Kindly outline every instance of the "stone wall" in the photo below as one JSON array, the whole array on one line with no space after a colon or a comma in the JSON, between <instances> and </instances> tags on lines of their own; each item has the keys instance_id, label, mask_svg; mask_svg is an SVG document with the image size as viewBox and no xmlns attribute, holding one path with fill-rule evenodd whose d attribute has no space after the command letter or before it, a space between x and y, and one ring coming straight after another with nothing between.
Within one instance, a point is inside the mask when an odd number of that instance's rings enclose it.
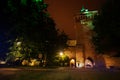
<instances>
[{"instance_id":1,"label":"stone wall","mask_svg":"<svg viewBox=\"0 0 120 80\"><path fill-rule=\"evenodd\" d=\"M107 68L115 67L119 68L118 67L120 68L120 57L111 57L107 55L103 55L105 62Z\"/></svg>"}]
</instances>

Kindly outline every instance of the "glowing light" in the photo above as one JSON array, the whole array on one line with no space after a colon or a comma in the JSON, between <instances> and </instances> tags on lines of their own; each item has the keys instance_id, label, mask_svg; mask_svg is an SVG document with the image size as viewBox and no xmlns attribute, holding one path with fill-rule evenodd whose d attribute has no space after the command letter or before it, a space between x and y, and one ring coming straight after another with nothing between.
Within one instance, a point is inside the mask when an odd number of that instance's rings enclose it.
<instances>
[{"instance_id":1,"label":"glowing light","mask_svg":"<svg viewBox=\"0 0 120 80\"><path fill-rule=\"evenodd\" d=\"M6 64L6 61L0 61L0 64Z\"/></svg>"},{"instance_id":2,"label":"glowing light","mask_svg":"<svg viewBox=\"0 0 120 80\"><path fill-rule=\"evenodd\" d=\"M38 66L40 63L40 61L38 61L35 59L31 59L31 62L28 62L28 60L24 60L22 61L22 65L34 66Z\"/></svg>"},{"instance_id":3,"label":"glowing light","mask_svg":"<svg viewBox=\"0 0 120 80\"><path fill-rule=\"evenodd\" d=\"M70 62L72 63L75 63L75 60L73 59L72 58Z\"/></svg>"},{"instance_id":4,"label":"glowing light","mask_svg":"<svg viewBox=\"0 0 120 80\"><path fill-rule=\"evenodd\" d=\"M60 56L63 56L63 52L60 52Z\"/></svg>"},{"instance_id":5,"label":"glowing light","mask_svg":"<svg viewBox=\"0 0 120 80\"><path fill-rule=\"evenodd\" d=\"M88 68L93 68L93 64L94 65L91 61L87 59L85 62L85 67Z\"/></svg>"},{"instance_id":6,"label":"glowing light","mask_svg":"<svg viewBox=\"0 0 120 80\"><path fill-rule=\"evenodd\" d=\"M89 9L85 9L86 13L88 10Z\"/></svg>"},{"instance_id":7,"label":"glowing light","mask_svg":"<svg viewBox=\"0 0 120 80\"><path fill-rule=\"evenodd\" d=\"M80 67L84 67L84 63L80 63Z\"/></svg>"},{"instance_id":8,"label":"glowing light","mask_svg":"<svg viewBox=\"0 0 120 80\"><path fill-rule=\"evenodd\" d=\"M84 67L84 63L80 62L76 62L76 67L80 68Z\"/></svg>"},{"instance_id":9,"label":"glowing light","mask_svg":"<svg viewBox=\"0 0 120 80\"><path fill-rule=\"evenodd\" d=\"M21 42L17 42L17 46L20 46L21 44Z\"/></svg>"},{"instance_id":10,"label":"glowing light","mask_svg":"<svg viewBox=\"0 0 120 80\"><path fill-rule=\"evenodd\" d=\"M22 63L22 65L28 65L29 61L28 63L28 60L23 60Z\"/></svg>"}]
</instances>

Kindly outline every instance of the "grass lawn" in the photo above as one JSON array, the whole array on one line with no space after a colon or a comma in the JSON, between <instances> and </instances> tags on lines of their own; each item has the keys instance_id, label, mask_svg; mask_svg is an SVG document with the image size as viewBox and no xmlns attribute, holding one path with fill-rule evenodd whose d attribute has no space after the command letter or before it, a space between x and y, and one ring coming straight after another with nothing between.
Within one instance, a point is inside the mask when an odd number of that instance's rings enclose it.
<instances>
[{"instance_id":1,"label":"grass lawn","mask_svg":"<svg viewBox=\"0 0 120 80\"><path fill-rule=\"evenodd\" d=\"M25 70L11 71L7 70L3 72L0 72L0 80L120 80L120 71L116 71L102 70L91 70L87 69L89 70L77 69L54 69L34 70L30 69L32 70Z\"/></svg>"}]
</instances>

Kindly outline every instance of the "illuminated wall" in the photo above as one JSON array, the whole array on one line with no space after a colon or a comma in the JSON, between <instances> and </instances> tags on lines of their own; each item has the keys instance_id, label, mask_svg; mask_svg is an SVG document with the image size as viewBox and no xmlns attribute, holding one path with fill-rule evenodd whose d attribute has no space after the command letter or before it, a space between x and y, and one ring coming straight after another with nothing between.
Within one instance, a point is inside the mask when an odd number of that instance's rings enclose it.
<instances>
[{"instance_id":1,"label":"illuminated wall","mask_svg":"<svg viewBox=\"0 0 120 80\"><path fill-rule=\"evenodd\" d=\"M105 64L106 68L110 68L110 66L119 67L120 67L120 57L111 57L107 55L103 55L104 59L106 66Z\"/></svg>"}]
</instances>

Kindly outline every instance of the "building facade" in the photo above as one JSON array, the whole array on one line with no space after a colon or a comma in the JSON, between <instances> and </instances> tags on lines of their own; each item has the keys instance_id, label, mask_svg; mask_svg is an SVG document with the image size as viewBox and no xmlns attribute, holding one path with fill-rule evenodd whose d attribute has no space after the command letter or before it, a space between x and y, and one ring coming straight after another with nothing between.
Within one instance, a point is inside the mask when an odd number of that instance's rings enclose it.
<instances>
[{"instance_id":1,"label":"building facade","mask_svg":"<svg viewBox=\"0 0 120 80\"><path fill-rule=\"evenodd\" d=\"M80 12L74 15L74 26L76 30L75 33L76 31L76 39L74 40L70 40L66 43L69 45L68 50L67 48L64 52L70 59L70 66L73 67L87 67L92 68L90 67L103 68L119 68L120 66L120 59L119 57L115 58L117 57L112 57L109 55L97 54L95 53L95 49L93 44L92 41L92 36L94 35L93 32L94 27L92 23L95 15L98 15L98 11L89 11L83 7ZM110 52L106 52L108 53L110 54ZM112 51L111 53L113 53Z\"/></svg>"},{"instance_id":2,"label":"building facade","mask_svg":"<svg viewBox=\"0 0 120 80\"><path fill-rule=\"evenodd\" d=\"M76 47L75 45L76 49L76 67L80 67L88 65L88 67L91 63L91 61L93 65L94 64L95 54L94 46L93 45L91 40L92 40L93 31L92 31L94 27L92 23L94 16L98 14L98 11L88 11L88 9L85 9L83 6L79 13L75 14L74 17L74 24L76 31L75 30L76 34ZM88 61L86 62L87 59L91 60L90 62Z\"/></svg>"}]
</instances>

